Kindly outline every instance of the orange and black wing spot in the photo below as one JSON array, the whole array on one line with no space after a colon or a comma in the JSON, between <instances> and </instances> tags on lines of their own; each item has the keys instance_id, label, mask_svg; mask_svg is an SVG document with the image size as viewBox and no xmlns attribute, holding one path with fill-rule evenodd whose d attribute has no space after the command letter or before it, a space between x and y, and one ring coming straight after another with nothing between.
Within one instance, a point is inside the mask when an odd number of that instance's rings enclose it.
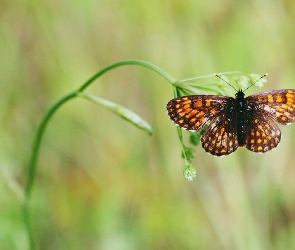
<instances>
[{"instance_id":1,"label":"orange and black wing spot","mask_svg":"<svg viewBox=\"0 0 295 250\"><path fill-rule=\"evenodd\" d=\"M201 130L204 126L212 120L212 118L219 114L222 110L226 108L230 102L232 98L224 96L202 95L194 95L192 96L187 96L173 99L168 102L167 107L167 111L172 121L181 127L185 129L197 131Z\"/></svg>"},{"instance_id":2,"label":"orange and black wing spot","mask_svg":"<svg viewBox=\"0 0 295 250\"><path fill-rule=\"evenodd\" d=\"M273 118L266 113L260 113L255 111L251 114L250 114L247 120L247 129L245 146L251 151L256 152L264 153L274 148L279 144L281 137L281 132L278 126L273 119Z\"/></svg>"},{"instance_id":3,"label":"orange and black wing spot","mask_svg":"<svg viewBox=\"0 0 295 250\"><path fill-rule=\"evenodd\" d=\"M238 143L237 132L237 126L236 121L233 115L229 111L225 111L214 119L202 136L201 140L202 146L205 150L207 152L213 155L217 156L221 156L230 154L234 152L239 147Z\"/></svg>"},{"instance_id":4,"label":"orange and black wing spot","mask_svg":"<svg viewBox=\"0 0 295 250\"><path fill-rule=\"evenodd\" d=\"M289 89L285 90L278 90L266 92L258 93L250 96L246 98L249 105L255 107L255 109L267 112L273 119L282 124L287 124L291 123L295 121L295 90Z\"/></svg>"}]
</instances>

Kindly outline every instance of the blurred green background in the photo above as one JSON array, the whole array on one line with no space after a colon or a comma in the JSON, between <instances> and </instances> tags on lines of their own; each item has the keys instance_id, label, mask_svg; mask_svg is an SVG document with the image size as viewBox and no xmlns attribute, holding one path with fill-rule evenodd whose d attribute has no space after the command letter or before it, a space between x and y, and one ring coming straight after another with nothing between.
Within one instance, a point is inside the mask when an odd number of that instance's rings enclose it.
<instances>
[{"instance_id":1,"label":"blurred green background","mask_svg":"<svg viewBox=\"0 0 295 250\"><path fill-rule=\"evenodd\" d=\"M165 105L173 96L171 85L153 71L136 66L125 66L109 72L94 83L86 92L114 101L138 113L156 129L151 137L110 112L83 99L77 98L63 106L54 116L47 129L42 144L32 199L33 226L39 249L295 249L295 180L294 147L295 125L281 127L283 138L277 149L265 154L256 154L241 148L229 157L217 158L207 154L199 145L193 164L198 169L198 176L191 182L185 181L182 172L184 161L180 156L181 146L178 139L176 128L168 118ZM28 249L28 242L20 205L21 193L14 181L25 187L32 144L38 127L45 113L58 99L76 89L98 71L115 62L128 59L140 59L156 64L177 79L235 70L263 74L268 71L267 82L263 89L252 87L246 94L281 88L295 88L295 6L293 1L265 0L239 1L221 0L202 1L184 0L105 0L73 1L1 0L0 5L0 95L1 101L0 152L0 243L1 249Z\"/></svg>"}]
</instances>

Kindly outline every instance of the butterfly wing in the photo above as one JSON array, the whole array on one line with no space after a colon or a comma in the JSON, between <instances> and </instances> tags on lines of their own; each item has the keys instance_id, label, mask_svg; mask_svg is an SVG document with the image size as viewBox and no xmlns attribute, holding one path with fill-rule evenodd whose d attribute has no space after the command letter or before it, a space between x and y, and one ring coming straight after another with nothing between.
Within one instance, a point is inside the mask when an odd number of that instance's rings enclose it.
<instances>
[{"instance_id":1,"label":"butterfly wing","mask_svg":"<svg viewBox=\"0 0 295 250\"><path fill-rule=\"evenodd\" d=\"M254 110L247 113L246 126L247 128L245 144L246 148L254 152L259 152L264 153L274 148L279 144L281 137L281 132L273 117L266 112Z\"/></svg>"},{"instance_id":2,"label":"butterfly wing","mask_svg":"<svg viewBox=\"0 0 295 250\"><path fill-rule=\"evenodd\" d=\"M295 90L289 89L284 90L278 90L258 93L250 96L246 98L247 114L247 129L245 146L250 150L254 152L266 152L277 146L280 141L281 137L281 132L278 126L275 122L276 121L282 124L287 124L291 123L295 121Z\"/></svg>"},{"instance_id":3,"label":"butterfly wing","mask_svg":"<svg viewBox=\"0 0 295 250\"><path fill-rule=\"evenodd\" d=\"M168 102L167 107L167 111L172 121L173 121L182 128L195 131L199 131L208 123L221 112L229 106L233 105L234 99L230 97L223 96L207 95L193 95L191 96L186 96L173 99Z\"/></svg>"},{"instance_id":4,"label":"butterfly wing","mask_svg":"<svg viewBox=\"0 0 295 250\"><path fill-rule=\"evenodd\" d=\"M283 124L287 124L291 123L295 121L295 90L291 89L286 89L284 90L276 90L267 92L263 92L255 94L245 98L247 104L250 108L266 112L270 116L279 123Z\"/></svg>"},{"instance_id":5,"label":"butterfly wing","mask_svg":"<svg viewBox=\"0 0 295 250\"><path fill-rule=\"evenodd\" d=\"M235 113L229 108L224 110L217 116L215 118L207 129L202 136L201 140L202 146L205 150L207 152L217 156L227 155L233 153L239 146L238 142L237 129L237 121L235 117Z\"/></svg>"}]
</instances>

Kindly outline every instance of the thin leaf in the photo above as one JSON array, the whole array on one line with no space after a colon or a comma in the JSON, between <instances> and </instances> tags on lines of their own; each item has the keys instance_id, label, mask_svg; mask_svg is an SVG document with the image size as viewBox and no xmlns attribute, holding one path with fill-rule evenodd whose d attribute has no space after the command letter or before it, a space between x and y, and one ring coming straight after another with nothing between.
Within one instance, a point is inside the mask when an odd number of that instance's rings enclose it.
<instances>
[{"instance_id":1,"label":"thin leaf","mask_svg":"<svg viewBox=\"0 0 295 250\"><path fill-rule=\"evenodd\" d=\"M102 106L107 109L113 112L140 129L145 131L152 135L153 132L153 128L142 118L138 115L132 111L120 105L102 98L84 93L81 92L77 95L91 101Z\"/></svg>"}]
</instances>

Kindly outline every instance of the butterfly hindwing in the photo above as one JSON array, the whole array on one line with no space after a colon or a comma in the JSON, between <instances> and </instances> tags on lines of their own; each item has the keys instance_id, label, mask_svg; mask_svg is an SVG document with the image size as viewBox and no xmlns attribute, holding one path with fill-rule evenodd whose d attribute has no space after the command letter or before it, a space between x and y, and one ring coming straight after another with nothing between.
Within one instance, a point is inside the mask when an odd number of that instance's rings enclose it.
<instances>
[{"instance_id":1,"label":"butterfly hindwing","mask_svg":"<svg viewBox=\"0 0 295 250\"><path fill-rule=\"evenodd\" d=\"M246 127L247 127L246 140L245 144L246 148L254 152L259 152L263 153L268 151L274 148L279 144L281 137L281 132L278 126L271 116L267 113L265 113L261 112L253 111L248 116Z\"/></svg>"},{"instance_id":2,"label":"butterfly hindwing","mask_svg":"<svg viewBox=\"0 0 295 250\"><path fill-rule=\"evenodd\" d=\"M217 156L227 155L232 153L239 147L238 143L237 130L237 126L235 118L233 113L226 109L217 116L212 122L202 136L201 140L202 146L207 152Z\"/></svg>"}]
</instances>

